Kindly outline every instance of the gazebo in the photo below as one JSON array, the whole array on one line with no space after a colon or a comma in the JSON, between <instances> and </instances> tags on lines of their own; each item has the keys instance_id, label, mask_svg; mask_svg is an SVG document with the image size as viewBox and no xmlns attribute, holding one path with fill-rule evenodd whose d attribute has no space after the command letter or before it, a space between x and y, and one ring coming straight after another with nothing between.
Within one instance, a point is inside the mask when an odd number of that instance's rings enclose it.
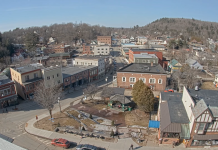
<instances>
[{"instance_id":1,"label":"gazebo","mask_svg":"<svg viewBox=\"0 0 218 150\"><path fill-rule=\"evenodd\" d=\"M116 108L121 109L122 107L122 111L129 110L127 111L131 111L131 106L129 105L132 101L130 97L124 95L118 94L116 94L110 97L110 102L108 104L109 107L112 108Z\"/></svg>"}]
</instances>

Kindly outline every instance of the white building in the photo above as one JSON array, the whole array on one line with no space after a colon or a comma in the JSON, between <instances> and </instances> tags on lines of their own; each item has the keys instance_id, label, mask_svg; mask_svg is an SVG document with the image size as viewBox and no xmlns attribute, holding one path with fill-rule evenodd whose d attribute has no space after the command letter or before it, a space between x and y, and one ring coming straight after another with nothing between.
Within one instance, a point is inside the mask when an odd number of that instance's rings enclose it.
<instances>
[{"instance_id":1,"label":"white building","mask_svg":"<svg viewBox=\"0 0 218 150\"><path fill-rule=\"evenodd\" d=\"M105 74L105 57L101 56L94 56L88 55L86 56L82 56L74 58L73 65L83 65L87 66L91 65L98 66L98 78L100 78L104 76Z\"/></svg>"},{"instance_id":2,"label":"white building","mask_svg":"<svg viewBox=\"0 0 218 150\"><path fill-rule=\"evenodd\" d=\"M123 38L122 40L121 38L121 44L125 43L129 43L130 41L131 40L127 38Z\"/></svg>"},{"instance_id":3,"label":"white building","mask_svg":"<svg viewBox=\"0 0 218 150\"><path fill-rule=\"evenodd\" d=\"M143 45L143 44L147 43L147 37L143 36L139 36L138 38L137 36L137 44L139 44Z\"/></svg>"},{"instance_id":4,"label":"white building","mask_svg":"<svg viewBox=\"0 0 218 150\"><path fill-rule=\"evenodd\" d=\"M107 45L104 45L100 46L95 46L94 49L94 55L109 55L110 53L110 47Z\"/></svg>"}]
</instances>

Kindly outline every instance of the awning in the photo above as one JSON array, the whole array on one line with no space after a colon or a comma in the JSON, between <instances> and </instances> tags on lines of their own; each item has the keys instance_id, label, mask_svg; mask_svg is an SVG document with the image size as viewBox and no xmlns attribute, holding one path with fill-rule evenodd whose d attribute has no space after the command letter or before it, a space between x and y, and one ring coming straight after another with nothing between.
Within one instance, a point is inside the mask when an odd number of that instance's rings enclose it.
<instances>
[{"instance_id":1,"label":"awning","mask_svg":"<svg viewBox=\"0 0 218 150\"><path fill-rule=\"evenodd\" d=\"M211 134L209 135L194 135L194 138L192 139L197 140L218 140L218 134Z\"/></svg>"},{"instance_id":2,"label":"awning","mask_svg":"<svg viewBox=\"0 0 218 150\"><path fill-rule=\"evenodd\" d=\"M149 128L159 128L160 124L160 121L149 120Z\"/></svg>"},{"instance_id":3,"label":"awning","mask_svg":"<svg viewBox=\"0 0 218 150\"><path fill-rule=\"evenodd\" d=\"M13 99L17 99L17 95L14 95L10 96L0 99L0 103L1 102Z\"/></svg>"},{"instance_id":4,"label":"awning","mask_svg":"<svg viewBox=\"0 0 218 150\"><path fill-rule=\"evenodd\" d=\"M180 138L183 139L190 139L190 135L189 124L181 124L181 131Z\"/></svg>"}]
</instances>

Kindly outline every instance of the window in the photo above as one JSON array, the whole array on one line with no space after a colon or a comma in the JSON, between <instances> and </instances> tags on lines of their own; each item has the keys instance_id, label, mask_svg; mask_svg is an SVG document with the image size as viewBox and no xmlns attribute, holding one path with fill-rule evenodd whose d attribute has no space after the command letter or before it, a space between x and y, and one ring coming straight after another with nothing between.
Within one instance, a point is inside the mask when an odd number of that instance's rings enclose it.
<instances>
[{"instance_id":1,"label":"window","mask_svg":"<svg viewBox=\"0 0 218 150\"><path fill-rule=\"evenodd\" d=\"M126 82L126 77L122 77L122 82Z\"/></svg>"},{"instance_id":2,"label":"window","mask_svg":"<svg viewBox=\"0 0 218 150\"><path fill-rule=\"evenodd\" d=\"M130 87L133 88L134 84L130 84Z\"/></svg>"},{"instance_id":3,"label":"window","mask_svg":"<svg viewBox=\"0 0 218 150\"><path fill-rule=\"evenodd\" d=\"M50 76L47 76L47 80L50 80Z\"/></svg>"},{"instance_id":4,"label":"window","mask_svg":"<svg viewBox=\"0 0 218 150\"><path fill-rule=\"evenodd\" d=\"M158 79L158 84L162 84L162 79Z\"/></svg>"},{"instance_id":5,"label":"window","mask_svg":"<svg viewBox=\"0 0 218 150\"><path fill-rule=\"evenodd\" d=\"M25 81L28 81L29 79L29 75L25 76Z\"/></svg>"},{"instance_id":6,"label":"window","mask_svg":"<svg viewBox=\"0 0 218 150\"><path fill-rule=\"evenodd\" d=\"M147 60L148 63L150 63L150 60Z\"/></svg>"},{"instance_id":7,"label":"window","mask_svg":"<svg viewBox=\"0 0 218 150\"><path fill-rule=\"evenodd\" d=\"M59 75L60 74L57 74L57 78Z\"/></svg>"},{"instance_id":8,"label":"window","mask_svg":"<svg viewBox=\"0 0 218 150\"><path fill-rule=\"evenodd\" d=\"M149 81L149 83L155 83L155 79L154 78L150 78Z\"/></svg>"},{"instance_id":9,"label":"window","mask_svg":"<svg viewBox=\"0 0 218 150\"><path fill-rule=\"evenodd\" d=\"M34 78L37 78L38 76L38 74L36 73L34 73Z\"/></svg>"},{"instance_id":10,"label":"window","mask_svg":"<svg viewBox=\"0 0 218 150\"><path fill-rule=\"evenodd\" d=\"M58 80L58 84L60 84L60 80Z\"/></svg>"},{"instance_id":11,"label":"window","mask_svg":"<svg viewBox=\"0 0 218 150\"><path fill-rule=\"evenodd\" d=\"M204 129L206 124L204 123L200 123L198 129L198 134L203 134L204 133Z\"/></svg>"},{"instance_id":12,"label":"window","mask_svg":"<svg viewBox=\"0 0 218 150\"><path fill-rule=\"evenodd\" d=\"M130 77L129 80L129 82L136 82L136 78L134 77Z\"/></svg>"},{"instance_id":13,"label":"window","mask_svg":"<svg viewBox=\"0 0 218 150\"><path fill-rule=\"evenodd\" d=\"M146 79L144 78L140 78L138 79L143 81L143 83L146 83Z\"/></svg>"},{"instance_id":14,"label":"window","mask_svg":"<svg viewBox=\"0 0 218 150\"><path fill-rule=\"evenodd\" d=\"M9 88L8 90L8 94L11 94L11 90Z\"/></svg>"},{"instance_id":15,"label":"window","mask_svg":"<svg viewBox=\"0 0 218 150\"><path fill-rule=\"evenodd\" d=\"M54 78L54 75L51 76Z\"/></svg>"}]
</instances>

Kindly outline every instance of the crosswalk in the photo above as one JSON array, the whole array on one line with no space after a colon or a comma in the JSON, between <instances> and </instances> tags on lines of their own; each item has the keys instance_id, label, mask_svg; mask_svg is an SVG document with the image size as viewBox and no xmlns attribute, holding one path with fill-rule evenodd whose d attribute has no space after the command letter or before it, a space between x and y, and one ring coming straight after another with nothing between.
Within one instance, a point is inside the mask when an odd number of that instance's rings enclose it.
<instances>
[{"instance_id":1,"label":"crosswalk","mask_svg":"<svg viewBox=\"0 0 218 150\"><path fill-rule=\"evenodd\" d=\"M46 139L42 138L36 137L36 139L46 145L50 145L51 144L51 140Z\"/></svg>"}]
</instances>

